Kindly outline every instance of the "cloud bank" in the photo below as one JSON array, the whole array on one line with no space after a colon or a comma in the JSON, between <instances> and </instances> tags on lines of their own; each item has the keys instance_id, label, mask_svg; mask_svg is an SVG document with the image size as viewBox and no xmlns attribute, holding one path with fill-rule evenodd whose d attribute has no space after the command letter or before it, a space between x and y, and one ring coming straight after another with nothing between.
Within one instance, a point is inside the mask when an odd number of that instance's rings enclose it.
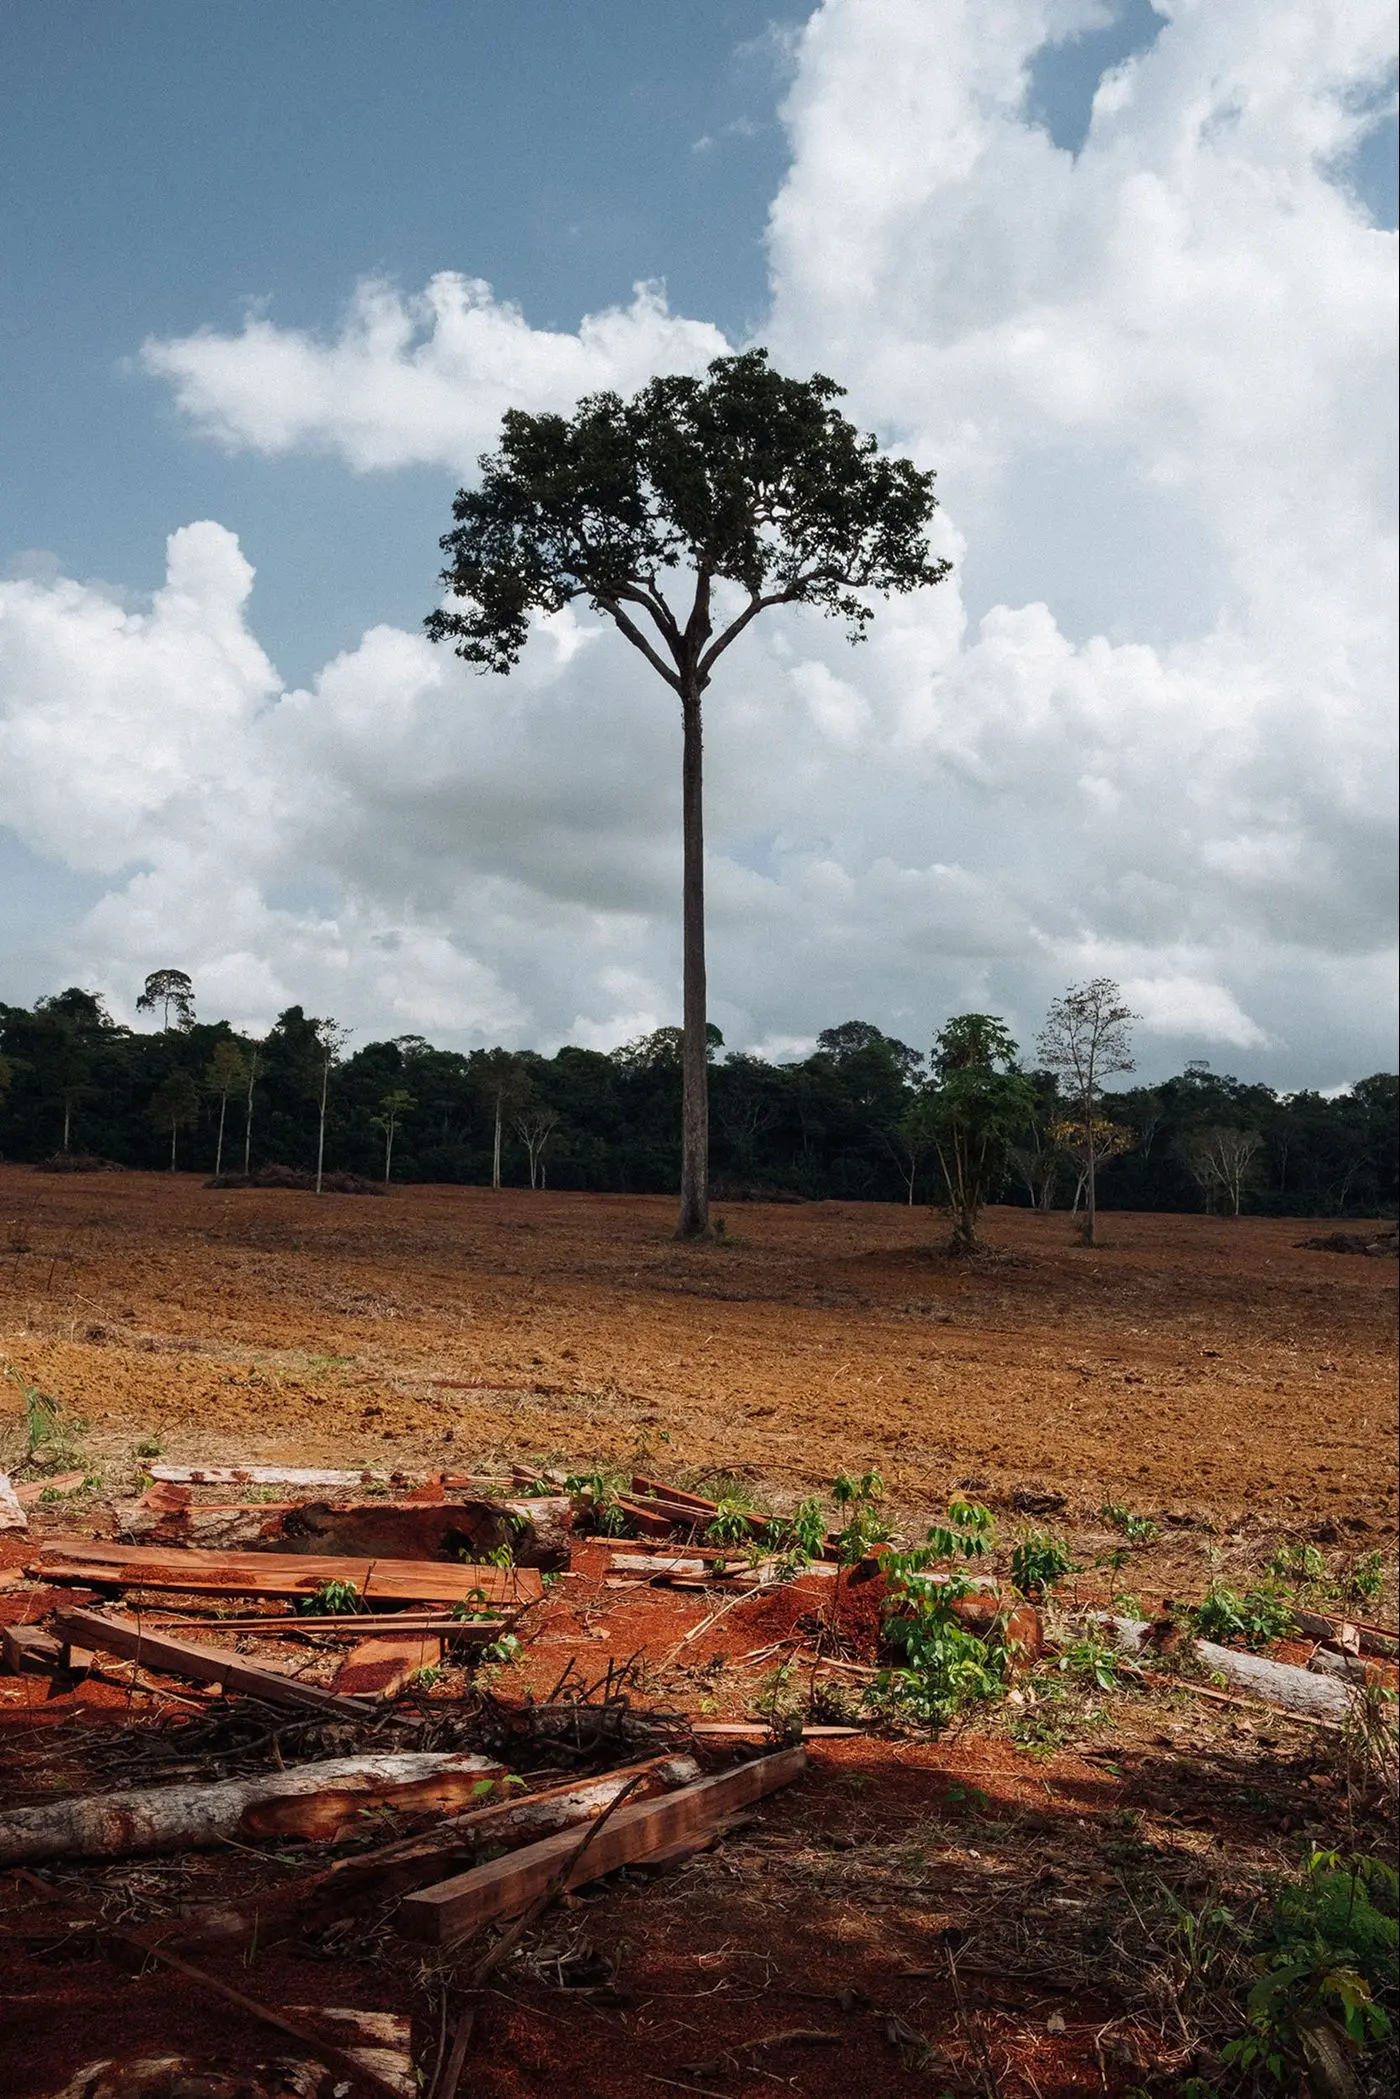
<instances>
[{"instance_id":1,"label":"cloud bank","mask_svg":"<svg viewBox=\"0 0 1400 2099\"><path fill-rule=\"evenodd\" d=\"M1204 1053L1288 1083L1331 1083L1393 1061L1392 318L1395 247L1335 178L1395 49L1389 13L1365 0L1170 5L1154 47L1101 81L1083 150L1065 153L1026 114L1035 52L1103 15L1065 0L826 0L799 40L786 112L793 161L771 214L772 306L764 336L786 369L831 369L851 386L851 412L940 472L953 583L883 610L860 650L814 617L769 618L726 659L708 710L713 992L728 1041L796 1049L822 1025L858 1012L920 1042L948 1010L990 1005L1029 1041L1049 996L1088 971L1119 975L1141 1015L1145 1064ZM208 521L173 534L167 587L137 613L67 579L0 584L0 814L34 851L109 879L104 899L53 948L54 977L132 987L159 962L192 968L206 1007L257 1025L294 997L371 1032L606 1046L677 1015L678 735L671 696L617 637L573 616L544 623L511 680L480 679L415 635L377 626L300 691L285 692L249 626L250 567L230 533ZM234 449L329 452L360 473L428 462L466 473L508 404L567 409L579 393L705 362L728 346L711 326L672 315L655 287L568 335L538 331L474 280L442 274L418 300L378 283L362 287L338 331L319 339L264 318L144 349L194 430Z\"/></svg>"}]
</instances>

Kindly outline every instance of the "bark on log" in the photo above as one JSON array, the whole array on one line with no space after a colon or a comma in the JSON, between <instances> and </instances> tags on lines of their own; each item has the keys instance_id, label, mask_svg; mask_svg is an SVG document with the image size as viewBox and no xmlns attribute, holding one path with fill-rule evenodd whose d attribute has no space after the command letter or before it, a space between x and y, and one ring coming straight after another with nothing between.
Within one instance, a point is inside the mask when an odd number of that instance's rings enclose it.
<instances>
[{"instance_id":1,"label":"bark on log","mask_svg":"<svg viewBox=\"0 0 1400 2099\"><path fill-rule=\"evenodd\" d=\"M121 1857L213 1847L225 1839L297 1835L327 1839L367 1807L387 1805L416 1812L460 1808L481 1781L501 1775L503 1766L475 1753L408 1753L325 1760L253 1778L151 1788L53 1802L0 1814L0 1862L7 1865L70 1856Z\"/></svg>"},{"instance_id":2,"label":"bark on log","mask_svg":"<svg viewBox=\"0 0 1400 2099\"><path fill-rule=\"evenodd\" d=\"M1237 1691L1244 1692L1280 1709L1310 1718L1336 1721L1344 1719L1351 1705L1346 1685L1297 1665L1281 1663L1199 1639L1189 1649L1211 1672L1220 1676ZM1149 1623L1096 1613L1096 1622L1110 1633L1121 1650L1134 1654L1144 1653Z\"/></svg>"},{"instance_id":3,"label":"bark on log","mask_svg":"<svg viewBox=\"0 0 1400 2099\"><path fill-rule=\"evenodd\" d=\"M121 1504L117 1511L121 1537L149 1544L254 1550L265 1543L287 1553L331 1553L362 1558L484 1560L505 1546L524 1567L557 1569L568 1565L573 1507L568 1497L513 1500L446 1496L439 1487L432 1498L343 1502L292 1500L257 1505L195 1503L188 1486L158 1482L137 1500Z\"/></svg>"},{"instance_id":4,"label":"bark on log","mask_svg":"<svg viewBox=\"0 0 1400 2099\"><path fill-rule=\"evenodd\" d=\"M0 1472L0 1532L28 1532L28 1519L8 1475Z\"/></svg>"},{"instance_id":5,"label":"bark on log","mask_svg":"<svg viewBox=\"0 0 1400 2099\"><path fill-rule=\"evenodd\" d=\"M647 1790L665 1790L693 1783L702 1774L693 1758L683 1755L646 1760L593 1778L562 1783L527 1796L476 1809L454 1817L419 1836L403 1838L301 1880L264 1889L236 1905L205 1906L187 1913L177 1922L180 1942L201 1946L246 1942L268 1945L304 1929L319 1929L369 1900L381 1901L437 1880L468 1864L486 1847L519 1845L593 1819L638 1777Z\"/></svg>"}]
</instances>

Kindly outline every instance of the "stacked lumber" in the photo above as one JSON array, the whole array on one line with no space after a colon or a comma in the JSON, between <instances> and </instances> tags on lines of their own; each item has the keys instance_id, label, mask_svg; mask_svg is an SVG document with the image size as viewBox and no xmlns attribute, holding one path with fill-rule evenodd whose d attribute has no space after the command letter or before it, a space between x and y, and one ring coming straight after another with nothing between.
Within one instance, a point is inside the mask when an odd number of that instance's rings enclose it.
<instances>
[{"instance_id":1,"label":"stacked lumber","mask_svg":"<svg viewBox=\"0 0 1400 2099\"><path fill-rule=\"evenodd\" d=\"M406 1603L516 1605L536 1600L543 1592L538 1571L480 1564L286 1554L145 1548L74 1536L47 1539L27 1571L44 1582L288 1597L310 1596L331 1582L352 1586L363 1603Z\"/></svg>"}]
</instances>

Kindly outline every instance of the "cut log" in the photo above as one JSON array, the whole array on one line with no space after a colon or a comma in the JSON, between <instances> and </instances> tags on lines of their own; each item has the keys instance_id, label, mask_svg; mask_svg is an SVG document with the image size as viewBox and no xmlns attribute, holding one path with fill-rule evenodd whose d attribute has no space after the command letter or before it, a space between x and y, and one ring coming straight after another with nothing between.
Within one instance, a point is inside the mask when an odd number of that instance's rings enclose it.
<instances>
[{"instance_id":1,"label":"cut log","mask_svg":"<svg viewBox=\"0 0 1400 2099\"><path fill-rule=\"evenodd\" d=\"M502 1765L474 1753L374 1755L326 1760L256 1777L193 1785L169 1785L52 1802L0 1814L0 1862L7 1865L69 1856L122 1857L213 1847L229 1838L244 1839L296 1835L328 1841L367 1807L390 1806L415 1813L461 1808L483 1781L502 1775Z\"/></svg>"},{"instance_id":2,"label":"cut log","mask_svg":"<svg viewBox=\"0 0 1400 2099\"><path fill-rule=\"evenodd\" d=\"M293 1507L280 1517L277 1534L286 1552L317 1551L357 1557L483 1561L506 1548L520 1566L555 1570L568 1564L574 1507L568 1497L513 1500L458 1497L455 1493L431 1503L384 1501L348 1503L308 1503Z\"/></svg>"},{"instance_id":3,"label":"cut log","mask_svg":"<svg viewBox=\"0 0 1400 2099\"><path fill-rule=\"evenodd\" d=\"M1189 1649L1206 1668L1232 1686L1286 1712L1335 1721L1344 1719L1350 1707L1350 1695L1344 1684L1294 1664L1282 1663L1199 1639ZM1147 1622L1094 1613L1096 1623L1109 1631L1116 1645L1129 1654L1142 1653L1150 1627Z\"/></svg>"},{"instance_id":4,"label":"cut log","mask_svg":"<svg viewBox=\"0 0 1400 2099\"><path fill-rule=\"evenodd\" d=\"M265 1543L288 1553L318 1552L363 1558L486 1560L506 1547L522 1566L556 1569L568 1564L573 1505L567 1497L519 1501L445 1497L439 1481L431 1498L338 1502L301 1500L257 1504L192 1502L189 1486L158 1482L138 1499L118 1506L121 1536L148 1544L255 1550Z\"/></svg>"},{"instance_id":5,"label":"cut log","mask_svg":"<svg viewBox=\"0 0 1400 2099\"><path fill-rule=\"evenodd\" d=\"M261 1891L238 1904L207 1906L184 1914L177 1925L182 1942L203 1945L243 1942L267 1945L301 1930L320 1928L370 1901L382 1901L434 1881L477 1857L484 1848L518 1845L593 1819L636 1779L648 1792L690 1784L700 1776L699 1767L690 1756L670 1756L625 1766L596 1778L571 1781L457 1815L421 1835L401 1839L333 1865L326 1871Z\"/></svg>"},{"instance_id":6,"label":"cut log","mask_svg":"<svg viewBox=\"0 0 1400 2099\"><path fill-rule=\"evenodd\" d=\"M28 1519L8 1475L0 1472L0 1532L28 1532Z\"/></svg>"},{"instance_id":7,"label":"cut log","mask_svg":"<svg viewBox=\"0 0 1400 2099\"><path fill-rule=\"evenodd\" d=\"M274 1704L322 1712L331 1717L362 1720L375 1712L373 1702L341 1695L314 1684L305 1683L249 1661L226 1648L198 1646L146 1629L135 1620L112 1618L90 1611L59 1612L54 1622L60 1638L133 1661L148 1670L219 1686L226 1693L241 1692Z\"/></svg>"},{"instance_id":8,"label":"cut log","mask_svg":"<svg viewBox=\"0 0 1400 2099\"><path fill-rule=\"evenodd\" d=\"M312 1555L151 1549L64 1535L45 1542L31 1571L42 1580L240 1595L305 1596L333 1581L350 1585L364 1601L452 1604L483 1599L487 1605L525 1603L543 1595L539 1572L485 1565L321 1557Z\"/></svg>"},{"instance_id":9,"label":"cut log","mask_svg":"<svg viewBox=\"0 0 1400 2099\"><path fill-rule=\"evenodd\" d=\"M59 1642L36 1627L7 1624L0 1628L0 1635L6 1672L12 1674L22 1674L28 1669L36 1669L49 1673L62 1667L62 1648Z\"/></svg>"},{"instance_id":10,"label":"cut log","mask_svg":"<svg viewBox=\"0 0 1400 2099\"><path fill-rule=\"evenodd\" d=\"M737 1810L801 1776L806 1767L806 1751L796 1747L764 1757L652 1801L621 1808L565 1876L561 1887L580 1885L693 1838ZM568 1831L406 1897L397 1914L397 1927L405 1936L440 1945L452 1945L487 1922L521 1913L550 1886L578 1840Z\"/></svg>"},{"instance_id":11,"label":"cut log","mask_svg":"<svg viewBox=\"0 0 1400 2099\"><path fill-rule=\"evenodd\" d=\"M421 2085L415 2073L411 2045L411 2019L398 2013L365 2011L358 2008L317 2005L295 2005L286 2008L292 2016L324 2030L350 2058L374 2074L387 2089L397 2088L402 2099L419 2099Z\"/></svg>"},{"instance_id":12,"label":"cut log","mask_svg":"<svg viewBox=\"0 0 1400 2099\"><path fill-rule=\"evenodd\" d=\"M430 1634L401 1633L394 1636L372 1638L359 1643L341 1664L332 1686L337 1694L383 1699L395 1697L420 1671L438 1666L442 1657L442 1641Z\"/></svg>"},{"instance_id":13,"label":"cut log","mask_svg":"<svg viewBox=\"0 0 1400 2099\"><path fill-rule=\"evenodd\" d=\"M312 1469L273 1465L191 1467L151 1464L147 1469L152 1480L177 1484L244 1485L283 1485L314 1488L349 1488L385 1483L385 1475L370 1470Z\"/></svg>"}]
</instances>

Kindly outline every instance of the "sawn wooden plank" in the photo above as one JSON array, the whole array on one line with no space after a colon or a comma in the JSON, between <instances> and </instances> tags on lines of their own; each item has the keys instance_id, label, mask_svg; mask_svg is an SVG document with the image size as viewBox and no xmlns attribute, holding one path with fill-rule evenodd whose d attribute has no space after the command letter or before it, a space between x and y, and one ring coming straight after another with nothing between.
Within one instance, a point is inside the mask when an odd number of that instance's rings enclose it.
<instances>
[{"instance_id":1,"label":"sawn wooden plank","mask_svg":"<svg viewBox=\"0 0 1400 2099\"><path fill-rule=\"evenodd\" d=\"M55 1625L62 1639L136 1662L148 1669L220 1686L225 1692L242 1692L275 1704L359 1719L372 1715L376 1708L371 1700L343 1696L260 1667L227 1649L199 1646L148 1630L132 1620L110 1618L96 1612L76 1610L57 1614Z\"/></svg>"},{"instance_id":2,"label":"sawn wooden plank","mask_svg":"<svg viewBox=\"0 0 1400 2099\"><path fill-rule=\"evenodd\" d=\"M669 1794L617 1810L562 1882L561 1888L583 1884L627 1864L641 1862L711 1828L728 1815L801 1776L806 1767L806 1751L794 1748L757 1759ZM576 1832L563 1832L404 1898L396 1915L397 1928L404 1936L440 1945L451 1945L488 1922L520 1913L550 1885L578 1842Z\"/></svg>"},{"instance_id":3,"label":"sawn wooden plank","mask_svg":"<svg viewBox=\"0 0 1400 2099\"><path fill-rule=\"evenodd\" d=\"M482 1598L489 1605L525 1603L543 1594L537 1570L468 1563L342 1557L126 1546L82 1537L61 1536L45 1541L31 1571L43 1579L187 1591L294 1596L312 1595L328 1581L349 1583L365 1601L451 1604Z\"/></svg>"}]
</instances>

